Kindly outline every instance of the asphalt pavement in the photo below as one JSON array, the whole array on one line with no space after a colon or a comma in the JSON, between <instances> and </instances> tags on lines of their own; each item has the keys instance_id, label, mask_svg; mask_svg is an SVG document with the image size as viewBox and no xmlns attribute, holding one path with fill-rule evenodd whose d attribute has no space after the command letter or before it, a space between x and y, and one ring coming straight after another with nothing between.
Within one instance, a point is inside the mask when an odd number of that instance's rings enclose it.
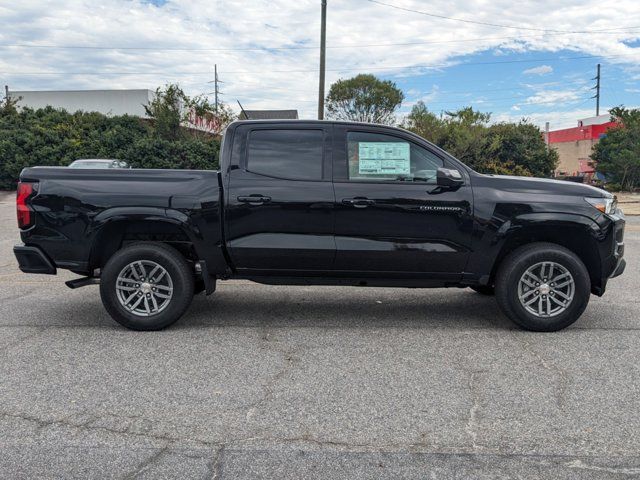
<instances>
[{"instance_id":1,"label":"asphalt pavement","mask_svg":"<svg viewBox=\"0 0 640 480\"><path fill-rule=\"evenodd\" d=\"M640 217L629 217L626 235L627 273L611 282L604 298L593 297L583 317L569 329L551 334L518 331L499 311L494 300L465 289L418 289L264 286L241 281L221 282L215 295L196 297L190 310L176 326L161 332L132 332L114 323L101 306L97 285L70 291L63 282L75 276L65 271L55 277L20 274L11 249L19 241L13 195L0 195L0 478L204 478L208 479L557 478L640 478Z\"/></svg>"}]
</instances>

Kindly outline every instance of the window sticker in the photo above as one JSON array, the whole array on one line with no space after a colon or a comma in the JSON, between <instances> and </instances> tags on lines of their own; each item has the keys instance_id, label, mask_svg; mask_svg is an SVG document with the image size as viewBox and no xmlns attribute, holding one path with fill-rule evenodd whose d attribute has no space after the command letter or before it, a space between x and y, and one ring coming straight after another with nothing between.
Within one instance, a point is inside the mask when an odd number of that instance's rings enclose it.
<instances>
[{"instance_id":1,"label":"window sticker","mask_svg":"<svg viewBox=\"0 0 640 480\"><path fill-rule=\"evenodd\" d=\"M409 143L399 142L359 142L358 146L359 150L358 174L395 175L410 175L410 147Z\"/></svg>"}]
</instances>

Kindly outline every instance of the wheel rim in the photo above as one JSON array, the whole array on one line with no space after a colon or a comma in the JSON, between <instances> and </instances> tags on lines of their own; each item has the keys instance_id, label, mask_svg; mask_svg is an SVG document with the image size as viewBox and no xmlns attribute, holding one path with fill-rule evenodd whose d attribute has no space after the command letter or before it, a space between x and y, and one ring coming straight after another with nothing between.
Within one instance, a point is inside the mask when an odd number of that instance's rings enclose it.
<instances>
[{"instance_id":1,"label":"wheel rim","mask_svg":"<svg viewBox=\"0 0 640 480\"><path fill-rule=\"evenodd\" d=\"M157 263L149 260L140 260L131 263L124 267L118 275L115 288L118 299L122 307L129 312L139 316L153 316L166 309L172 299L173 291L173 282L167 270Z\"/></svg>"},{"instance_id":2,"label":"wheel rim","mask_svg":"<svg viewBox=\"0 0 640 480\"><path fill-rule=\"evenodd\" d=\"M554 262L547 261L537 263L526 270L521 277L518 284L518 297L521 304L529 313L539 317L552 317L560 314L568 308L573 300L575 289L575 282L570 272L563 266Z\"/></svg>"}]
</instances>

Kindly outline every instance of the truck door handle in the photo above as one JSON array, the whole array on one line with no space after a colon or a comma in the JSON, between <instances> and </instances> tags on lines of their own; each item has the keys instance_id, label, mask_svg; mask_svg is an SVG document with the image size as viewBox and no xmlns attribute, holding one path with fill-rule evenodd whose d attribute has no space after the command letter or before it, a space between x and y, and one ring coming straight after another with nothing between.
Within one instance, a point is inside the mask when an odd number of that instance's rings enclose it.
<instances>
[{"instance_id":1,"label":"truck door handle","mask_svg":"<svg viewBox=\"0 0 640 480\"><path fill-rule=\"evenodd\" d=\"M357 208L365 208L372 205L376 203L375 201L364 197L357 197L353 198L347 198L342 200L342 203L346 205L351 205Z\"/></svg>"},{"instance_id":2,"label":"truck door handle","mask_svg":"<svg viewBox=\"0 0 640 480\"><path fill-rule=\"evenodd\" d=\"M237 197L237 201L242 203L259 204L267 203L271 201L271 197L267 196L259 195L251 195L249 196L239 196Z\"/></svg>"}]
</instances>

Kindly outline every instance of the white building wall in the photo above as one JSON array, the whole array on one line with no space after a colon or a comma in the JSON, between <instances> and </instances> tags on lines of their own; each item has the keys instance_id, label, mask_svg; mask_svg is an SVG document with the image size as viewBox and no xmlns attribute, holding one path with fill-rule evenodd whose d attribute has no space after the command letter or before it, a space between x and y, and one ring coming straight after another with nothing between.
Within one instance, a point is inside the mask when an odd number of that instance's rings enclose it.
<instances>
[{"instance_id":1,"label":"white building wall","mask_svg":"<svg viewBox=\"0 0 640 480\"><path fill-rule=\"evenodd\" d=\"M18 107L27 107L35 109L51 106L55 108L62 108L72 113L77 111L98 112L113 116L126 114L141 117L146 117L144 105L148 105L154 95L153 91L145 89L137 89L133 90L88 90L66 91L10 91L9 95L12 99L23 97L18 103Z\"/></svg>"}]
</instances>

